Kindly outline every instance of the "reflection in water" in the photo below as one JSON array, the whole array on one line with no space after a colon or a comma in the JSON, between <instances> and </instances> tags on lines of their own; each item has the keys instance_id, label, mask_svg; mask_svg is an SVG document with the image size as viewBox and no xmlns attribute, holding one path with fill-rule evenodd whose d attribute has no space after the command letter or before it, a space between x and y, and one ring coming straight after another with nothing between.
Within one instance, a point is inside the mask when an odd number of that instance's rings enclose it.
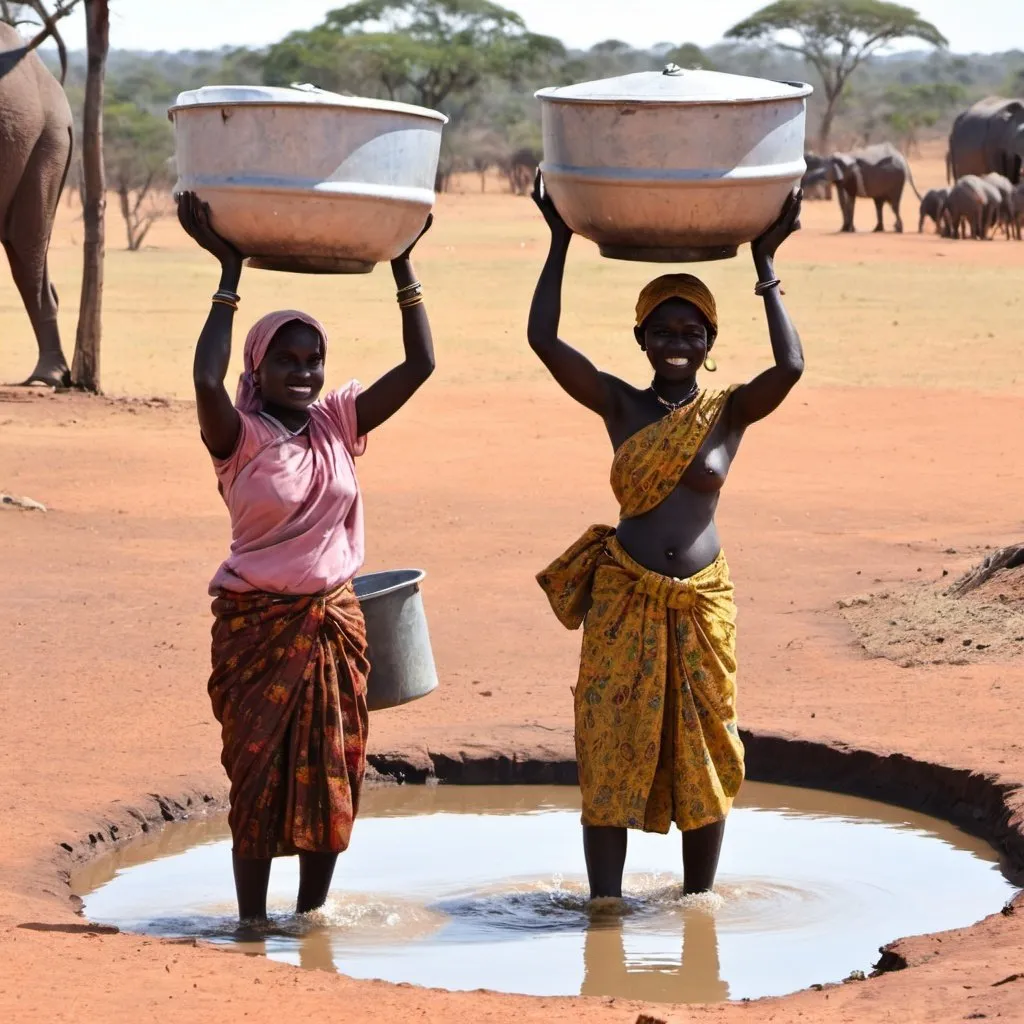
<instances>
[{"instance_id":1,"label":"reflection in water","mask_svg":"<svg viewBox=\"0 0 1024 1024\"><path fill-rule=\"evenodd\" d=\"M902 935L966 926L993 911L1013 895L991 848L934 819L863 800L749 784L730 820L716 896L683 897L678 843L641 834L631 836L624 898L614 911L588 904L579 828L579 791L565 787L404 787L368 791L349 852L342 858L327 905L314 915L294 915L296 858L276 860L271 877L272 928L248 943L237 938L229 841L223 817L171 826L92 865L73 880L90 920L161 937L190 936L308 968L456 990L483 988L528 994L617 996L653 1002L698 1003L784 994L817 982L839 981L855 969L869 970L880 946Z\"/></svg>"},{"instance_id":2,"label":"reflection in water","mask_svg":"<svg viewBox=\"0 0 1024 1024\"><path fill-rule=\"evenodd\" d=\"M585 935L584 952L584 975L581 994L585 996L619 996L625 994L632 999L650 1002L714 1003L729 999L729 986L721 977L718 943L714 910L702 907L686 907L682 912L681 952L677 962L666 953L665 958L629 957L625 940L624 919L621 915L593 914Z\"/></svg>"},{"instance_id":3,"label":"reflection in water","mask_svg":"<svg viewBox=\"0 0 1024 1024\"><path fill-rule=\"evenodd\" d=\"M300 940L299 949L299 964L302 968L336 972L337 968L334 961L331 939L327 928L323 926L312 927Z\"/></svg>"}]
</instances>

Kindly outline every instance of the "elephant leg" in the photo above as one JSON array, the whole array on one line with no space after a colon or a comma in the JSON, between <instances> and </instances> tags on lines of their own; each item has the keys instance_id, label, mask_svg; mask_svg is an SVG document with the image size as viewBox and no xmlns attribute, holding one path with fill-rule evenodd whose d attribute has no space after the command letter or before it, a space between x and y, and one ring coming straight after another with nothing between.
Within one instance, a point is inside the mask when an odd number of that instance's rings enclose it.
<instances>
[{"instance_id":1,"label":"elephant leg","mask_svg":"<svg viewBox=\"0 0 1024 1024\"><path fill-rule=\"evenodd\" d=\"M904 226L900 211L901 196L898 193L895 198L889 202L893 210L895 219L893 229L895 233L903 233Z\"/></svg>"},{"instance_id":2,"label":"elephant leg","mask_svg":"<svg viewBox=\"0 0 1024 1024\"><path fill-rule=\"evenodd\" d=\"M855 230L854 220L855 198L841 186L837 189L843 220L841 231L844 233L853 233Z\"/></svg>"},{"instance_id":3,"label":"elephant leg","mask_svg":"<svg viewBox=\"0 0 1024 1024\"><path fill-rule=\"evenodd\" d=\"M980 216L980 227L982 240L990 240L992 231L994 227L995 221L990 207L986 207L982 212Z\"/></svg>"},{"instance_id":4,"label":"elephant leg","mask_svg":"<svg viewBox=\"0 0 1024 1024\"><path fill-rule=\"evenodd\" d=\"M66 173L71 141L69 133L56 133L40 137L12 199L3 233L3 243L10 265L13 278L26 309L37 341L38 359L35 367L25 383L40 383L56 387L70 385L70 371L62 348L58 323L58 296L49 276L48 251L52 229Z\"/></svg>"},{"instance_id":5,"label":"elephant leg","mask_svg":"<svg viewBox=\"0 0 1024 1024\"><path fill-rule=\"evenodd\" d=\"M884 204L884 199L880 198L874 198L874 202L876 209L876 217L877 221L874 230L877 233L884 232L883 212Z\"/></svg>"}]
</instances>

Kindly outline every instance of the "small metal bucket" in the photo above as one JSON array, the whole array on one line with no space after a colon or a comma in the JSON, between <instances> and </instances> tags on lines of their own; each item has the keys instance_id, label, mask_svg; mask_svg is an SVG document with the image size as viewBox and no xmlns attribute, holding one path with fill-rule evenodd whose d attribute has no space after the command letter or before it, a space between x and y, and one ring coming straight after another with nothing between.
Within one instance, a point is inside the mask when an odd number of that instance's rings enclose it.
<instances>
[{"instance_id":1,"label":"small metal bucket","mask_svg":"<svg viewBox=\"0 0 1024 1024\"><path fill-rule=\"evenodd\" d=\"M396 707L425 696L438 687L438 680L419 585L426 575L422 570L404 569L365 574L354 579L354 589L365 616L370 662L367 699L369 711Z\"/></svg>"}]
</instances>

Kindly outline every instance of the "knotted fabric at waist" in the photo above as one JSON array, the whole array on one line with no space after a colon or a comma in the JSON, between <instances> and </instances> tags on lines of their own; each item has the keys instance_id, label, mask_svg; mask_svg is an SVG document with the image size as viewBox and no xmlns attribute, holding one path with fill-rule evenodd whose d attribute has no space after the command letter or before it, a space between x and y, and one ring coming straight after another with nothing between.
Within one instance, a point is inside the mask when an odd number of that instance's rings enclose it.
<instances>
[{"instance_id":1,"label":"knotted fabric at waist","mask_svg":"<svg viewBox=\"0 0 1024 1024\"><path fill-rule=\"evenodd\" d=\"M559 621L569 629L578 629L591 605L594 576L601 565L615 564L635 581L634 591L670 609L687 612L693 609L702 593L732 588L725 555L721 550L712 563L687 578L674 578L650 570L631 557L616 538L614 527L594 524L584 535L537 577Z\"/></svg>"}]
</instances>

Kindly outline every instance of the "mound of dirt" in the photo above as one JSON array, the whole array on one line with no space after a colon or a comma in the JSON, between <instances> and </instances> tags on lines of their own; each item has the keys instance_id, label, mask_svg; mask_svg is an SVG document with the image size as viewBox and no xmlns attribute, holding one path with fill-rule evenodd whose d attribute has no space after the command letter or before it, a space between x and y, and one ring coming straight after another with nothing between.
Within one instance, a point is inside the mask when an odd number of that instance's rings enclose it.
<instances>
[{"instance_id":1,"label":"mound of dirt","mask_svg":"<svg viewBox=\"0 0 1024 1024\"><path fill-rule=\"evenodd\" d=\"M913 583L838 601L841 616L849 623L862 647L870 656L885 658L903 667L925 664L967 664L1010 661L1024 654L1024 565L993 569L991 557L950 586L933 583Z\"/></svg>"}]
</instances>

